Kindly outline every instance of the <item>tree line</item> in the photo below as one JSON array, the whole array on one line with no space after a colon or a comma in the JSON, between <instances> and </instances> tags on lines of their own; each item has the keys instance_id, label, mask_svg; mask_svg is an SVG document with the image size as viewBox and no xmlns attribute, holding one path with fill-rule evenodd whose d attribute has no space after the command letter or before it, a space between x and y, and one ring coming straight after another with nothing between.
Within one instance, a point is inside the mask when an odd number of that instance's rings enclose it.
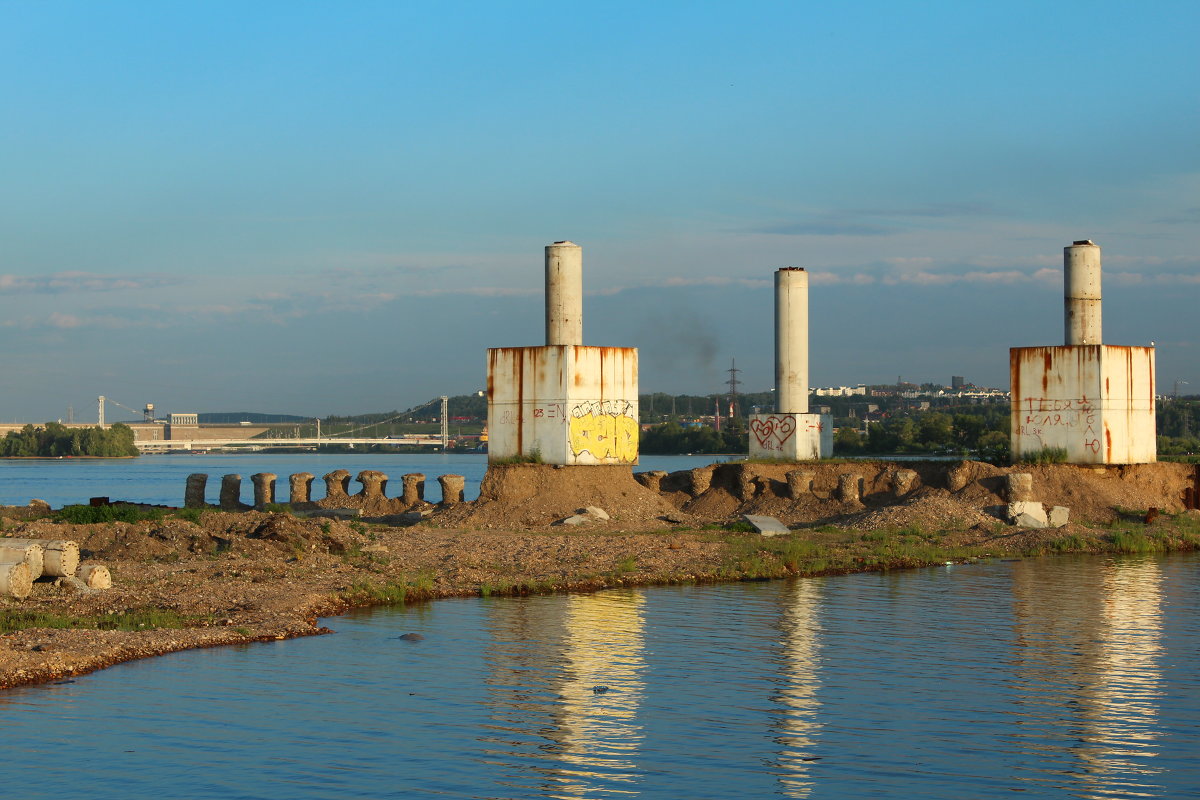
<instances>
[{"instance_id":1,"label":"tree line","mask_svg":"<svg viewBox=\"0 0 1200 800\"><path fill-rule=\"evenodd\" d=\"M81 456L104 457L128 457L140 455L134 443L134 432L129 426L117 423L105 430L99 427L81 428L68 428L60 423L50 422L42 426L26 425L19 431L10 431L0 442L0 457L70 457Z\"/></svg>"}]
</instances>

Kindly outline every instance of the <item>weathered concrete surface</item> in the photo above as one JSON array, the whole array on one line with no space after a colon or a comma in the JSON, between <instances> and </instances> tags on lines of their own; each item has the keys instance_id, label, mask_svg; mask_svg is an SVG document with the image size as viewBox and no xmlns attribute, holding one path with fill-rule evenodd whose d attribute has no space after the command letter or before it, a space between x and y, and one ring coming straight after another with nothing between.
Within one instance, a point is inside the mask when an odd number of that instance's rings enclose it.
<instances>
[{"instance_id":1,"label":"weathered concrete surface","mask_svg":"<svg viewBox=\"0 0 1200 800\"><path fill-rule=\"evenodd\" d=\"M746 514L741 517L754 527L757 532L764 536L786 535L791 533L790 529L776 518L764 515L758 515Z\"/></svg>"},{"instance_id":2,"label":"weathered concrete surface","mask_svg":"<svg viewBox=\"0 0 1200 800\"><path fill-rule=\"evenodd\" d=\"M1044 507L1041 503L1030 501L1015 501L1008 504L1006 512L1007 517L1011 524L1023 528L1047 528L1049 523Z\"/></svg>"},{"instance_id":3,"label":"weathered concrete surface","mask_svg":"<svg viewBox=\"0 0 1200 800\"><path fill-rule=\"evenodd\" d=\"M202 508L206 506L206 500L205 498L208 475L203 473L195 473L187 476L185 487L184 507L189 508Z\"/></svg>"},{"instance_id":4,"label":"weathered concrete surface","mask_svg":"<svg viewBox=\"0 0 1200 800\"><path fill-rule=\"evenodd\" d=\"M275 490L277 475L272 473L258 473L251 476L254 488L254 508L261 510L271 504L275 504Z\"/></svg>"},{"instance_id":5,"label":"weathered concrete surface","mask_svg":"<svg viewBox=\"0 0 1200 800\"><path fill-rule=\"evenodd\" d=\"M312 473L305 472L290 474L289 483L289 502L292 504L306 504L311 502L311 487L315 477Z\"/></svg>"}]
</instances>

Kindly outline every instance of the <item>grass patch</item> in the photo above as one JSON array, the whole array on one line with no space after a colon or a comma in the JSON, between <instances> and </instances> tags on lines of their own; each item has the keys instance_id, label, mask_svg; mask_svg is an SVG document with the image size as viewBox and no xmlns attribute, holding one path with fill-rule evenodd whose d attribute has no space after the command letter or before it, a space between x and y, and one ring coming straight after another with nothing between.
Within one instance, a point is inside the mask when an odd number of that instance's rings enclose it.
<instances>
[{"instance_id":1,"label":"grass patch","mask_svg":"<svg viewBox=\"0 0 1200 800\"><path fill-rule=\"evenodd\" d=\"M114 522L162 521L165 516L165 510L160 508L143 508L129 504L114 504L101 506L79 505L66 505L52 516L55 521L77 524L94 524Z\"/></svg>"},{"instance_id":2,"label":"grass patch","mask_svg":"<svg viewBox=\"0 0 1200 800\"><path fill-rule=\"evenodd\" d=\"M1058 447L1045 447L1038 450L1024 453L1018 458L1013 463L1027 465L1041 465L1067 463L1068 455L1066 448Z\"/></svg>"},{"instance_id":3,"label":"grass patch","mask_svg":"<svg viewBox=\"0 0 1200 800\"><path fill-rule=\"evenodd\" d=\"M540 464L544 463L542 454L539 449L535 449L529 453L523 453L501 458L493 459L489 458L489 465L506 465L529 464Z\"/></svg>"},{"instance_id":4,"label":"grass patch","mask_svg":"<svg viewBox=\"0 0 1200 800\"><path fill-rule=\"evenodd\" d=\"M204 511L204 509L196 508L183 508L173 513L176 518L197 524L200 524Z\"/></svg>"},{"instance_id":5,"label":"grass patch","mask_svg":"<svg viewBox=\"0 0 1200 800\"><path fill-rule=\"evenodd\" d=\"M31 628L111 630L129 631L163 629L180 629L200 626L211 621L211 617L186 617L171 611L156 609L142 609L104 615L69 616L51 613L13 610L0 612L0 635Z\"/></svg>"}]
</instances>

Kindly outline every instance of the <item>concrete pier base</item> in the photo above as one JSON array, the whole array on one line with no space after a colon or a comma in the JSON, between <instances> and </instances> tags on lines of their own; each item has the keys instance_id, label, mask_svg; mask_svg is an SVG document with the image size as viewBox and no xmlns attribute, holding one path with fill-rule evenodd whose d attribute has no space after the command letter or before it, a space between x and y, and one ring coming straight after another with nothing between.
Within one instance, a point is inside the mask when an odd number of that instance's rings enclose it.
<instances>
[{"instance_id":1,"label":"concrete pier base","mask_svg":"<svg viewBox=\"0 0 1200 800\"><path fill-rule=\"evenodd\" d=\"M188 476L186 480L184 503L184 508L203 508L207 505L205 497L208 475L203 473L196 473Z\"/></svg>"},{"instance_id":2,"label":"concrete pier base","mask_svg":"<svg viewBox=\"0 0 1200 800\"><path fill-rule=\"evenodd\" d=\"M442 505L445 506L455 505L464 501L465 493L465 477L461 475L445 474L438 478L441 487L442 495Z\"/></svg>"},{"instance_id":3,"label":"concrete pier base","mask_svg":"<svg viewBox=\"0 0 1200 800\"><path fill-rule=\"evenodd\" d=\"M786 475L788 490L788 494L791 499L797 499L811 494L813 482L815 478L815 473L811 471L789 471Z\"/></svg>"},{"instance_id":4,"label":"concrete pier base","mask_svg":"<svg viewBox=\"0 0 1200 800\"><path fill-rule=\"evenodd\" d=\"M411 473L402 476L403 493L402 498L402 502L408 507L424 500L424 490L426 475L419 473Z\"/></svg>"},{"instance_id":5,"label":"concrete pier base","mask_svg":"<svg viewBox=\"0 0 1200 800\"><path fill-rule=\"evenodd\" d=\"M289 479L289 503L294 504L307 503L311 502L311 486L315 478L313 474L305 472L292 474Z\"/></svg>"},{"instance_id":6,"label":"concrete pier base","mask_svg":"<svg viewBox=\"0 0 1200 800\"><path fill-rule=\"evenodd\" d=\"M380 471L364 470L358 474L357 479L363 486L359 496L365 501L386 500L385 492L388 476Z\"/></svg>"},{"instance_id":7,"label":"concrete pier base","mask_svg":"<svg viewBox=\"0 0 1200 800\"><path fill-rule=\"evenodd\" d=\"M349 503L348 487L351 476L347 470L341 469L332 471L323 477L326 484L326 500L344 505Z\"/></svg>"},{"instance_id":8,"label":"concrete pier base","mask_svg":"<svg viewBox=\"0 0 1200 800\"><path fill-rule=\"evenodd\" d=\"M254 488L254 508L261 511L268 505L275 503L275 490L277 475L272 473L258 473L251 476Z\"/></svg>"},{"instance_id":9,"label":"concrete pier base","mask_svg":"<svg viewBox=\"0 0 1200 800\"><path fill-rule=\"evenodd\" d=\"M846 473L838 476L838 499L844 503L861 504L861 491L862 477L857 474Z\"/></svg>"},{"instance_id":10,"label":"concrete pier base","mask_svg":"<svg viewBox=\"0 0 1200 800\"><path fill-rule=\"evenodd\" d=\"M221 509L231 511L236 510L240 510L242 506L240 498L241 488L241 476L237 474L228 474L223 476L221 485L219 505Z\"/></svg>"},{"instance_id":11,"label":"concrete pier base","mask_svg":"<svg viewBox=\"0 0 1200 800\"><path fill-rule=\"evenodd\" d=\"M897 498L901 498L909 494L915 487L918 475L914 470L895 470L891 476L891 486L893 495Z\"/></svg>"},{"instance_id":12,"label":"concrete pier base","mask_svg":"<svg viewBox=\"0 0 1200 800\"><path fill-rule=\"evenodd\" d=\"M1005 496L1009 503L1033 500L1033 475L1029 473L1009 473L1004 478Z\"/></svg>"}]
</instances>

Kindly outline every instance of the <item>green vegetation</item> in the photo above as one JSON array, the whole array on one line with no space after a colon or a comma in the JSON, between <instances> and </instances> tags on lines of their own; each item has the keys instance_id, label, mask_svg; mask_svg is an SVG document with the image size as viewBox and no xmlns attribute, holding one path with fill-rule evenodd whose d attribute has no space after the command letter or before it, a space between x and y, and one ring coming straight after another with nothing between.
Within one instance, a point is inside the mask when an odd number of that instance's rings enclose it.
<instances>
[{"instance_id":1,"label":"green vegetation","mask_svg":"<svg viewBox=\"0 0 1200 800\"><path fill-rule=\"evenodd\" d=\"M1023 454L1019 460L1020 464L1039 465L1066 463L1068 456L1067 449L1059 447L1045 447L1039 450Z\"/></svg>"},{"instance_id":2,"label":"green vegetation","mask_svg":"<svg viewBox=\"0 0 1200 800\"><path fill-rule=\"evenodd\" d=\"M0 611L0 635L31 628L119 630L126 631L161 629L178 629L202 626L212 621L209 617L186 617L171 611L156 609L134 609L114 614L87 616L68 616L44 612L15 610Z\"/></svg>"},{"instance_id":3,"label":"green vegetation","mask_svg":"<svg viewBox=\"0 0 1200 800\"><path fill-rule=\"evenodd\" d=\"M528 454L518 454L503 458L496 459L489 462L492 465L536 464L544 463L540 451L536 450Z\"/></svg>"},{"instance_id":4,"label":"green vegetation","mask_svg":"<svg viewBox=\"0 0 1200 800\"><path fill-rule=\"evenodd\" d=\"M743 426L730 422L730 426L718 432L708 425L685 425L672 421L648 429L641 434L639 452L646 454L668 454L691 453L701 454L744 453L748 451L749 443L747 431Z\"/></svg>"},{"instance_id":5,"label":"green vegetation","mask_svg":"<svg viewBox=\"0 0 1200 800\"><path fill-rule=\"evenodd\" d=\"M205 510L198 508L184 508L173 512L176 518L191 522L196 524L200 523Z\"/></svg>"},{"instance_id":6,"label":"green vegetation","mask_svg":"<svg viewBox=\"0 0 1200 800\"><path fill-rule=\"evenodd\" d=\"M70 428L55 422L51 422L42 427L26 424L21 431L10 431L0 442L0 457L135 457L140 453L134 445L134 432L126 425L118 423L105 430L98 427L86 428Z\"/></svg>"},{"instance_id":7,"label":"green vegetation","mask_svg":"<svg viewBox=\"0 0 1200 800\"><path fill-rule=\"evenodd\" d=\"M160 508L145 508L129 504L118 503L104 506L76 505L65 506L53 515L54 520L75 524L91 524L113 522L122 522L159 521L165 518L165 510Z\"/></svg>"}]
</instances>

